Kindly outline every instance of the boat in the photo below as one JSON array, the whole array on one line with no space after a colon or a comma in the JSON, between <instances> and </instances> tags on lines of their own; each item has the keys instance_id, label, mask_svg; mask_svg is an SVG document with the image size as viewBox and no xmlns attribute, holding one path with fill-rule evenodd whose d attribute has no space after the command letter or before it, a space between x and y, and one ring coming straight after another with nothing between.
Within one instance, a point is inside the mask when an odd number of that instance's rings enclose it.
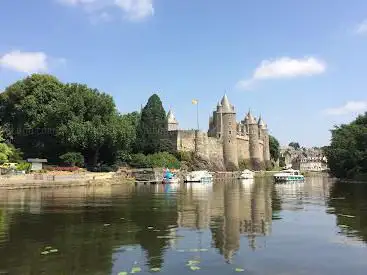
<instances>
[{"instance_id":1,"label":"boat","mask_svg":"<svg viewBox=\"0 0 367 275\"><path fill-rule=\"evenodd\" d=\"M205 170L201 171L193 171L189 173L186 177L185 183L186 182L210 182L214 179L213 178L212 174Z\"/></svg>"},{"instance_id":2,"label":"boat","mask_svg":"<svg viewBox=\"0 0 367 275\"><path fill-rule=\"evenodd\" d=\"M296 182L304 181L304 177L300 172L299 170L289 169L285 169L287 170L283 170L279 173L274 174L274 178L275 182L287 182L291 181Z\"/></svg>"},{"instance_id":3,"label":"boat","mask_svg":"<svg viewBox=\"0 0 367 275\"><path fill-rule=\"evenodd\" d=\"M165 184L174 184L179 183L180 179L175 176L171 178L163 178L162 183Z\"/></svg>"},{"instance_id":4,"label":"boat","mask_svg":"<svg viewBox=\"0 0 367 275\"><path fill-rule=\"evenodd\" d=\"M176 176L177 175L173 173L168 169L166 169L165 168L163 177L162 182L164 184L171 184L178 183L180 179Z\"/></svg>"},{"instance_id":5,"label":"boat","mask_svg":"<svg viewBox=\"0 0 367 275\"><path fill-rule=\"evenodd\" d=\"M239 178L240 179L253 179L254 177L254 172L250 171L252 170L245 169L244 172L243 170Z\"/></svg>"}]
</instances>

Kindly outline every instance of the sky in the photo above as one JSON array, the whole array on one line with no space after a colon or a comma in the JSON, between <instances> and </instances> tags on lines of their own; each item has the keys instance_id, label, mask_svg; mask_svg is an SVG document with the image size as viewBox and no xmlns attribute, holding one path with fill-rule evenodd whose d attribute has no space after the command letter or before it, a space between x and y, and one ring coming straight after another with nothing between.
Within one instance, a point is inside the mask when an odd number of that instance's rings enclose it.
<instances>
[{"instance_id":1,"label":"sky","mask_svg":"<svg viewBox=\"0 0 367 275\"><path fill-rule=\"evenodd\" d=\"M200 129L206 132L210 115L225 92L237 111L237 121L243 120L249 109L257 118L261 115L268 126L269 132L279 140L282 146L294 141L305 147L327 145L330 140L330 130L336 125L350 122L359 114L367 110L367 0L302 0L133 0L0 0L0 90L4 90L8 85L33 73L50 73L65 82L79 82L112 95L119 111L123 113L139 110L153 93L158 93L166 110L172 109L182 129L196 128L196 106L192 105L192 99L198 99Z\"/></svg>"}]
</instances>

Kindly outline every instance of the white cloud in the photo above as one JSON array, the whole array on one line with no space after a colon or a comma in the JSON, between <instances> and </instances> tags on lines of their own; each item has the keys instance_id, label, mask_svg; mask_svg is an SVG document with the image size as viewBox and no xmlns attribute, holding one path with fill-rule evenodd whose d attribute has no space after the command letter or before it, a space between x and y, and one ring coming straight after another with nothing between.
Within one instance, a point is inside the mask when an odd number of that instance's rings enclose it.
<instances>
[{"instance_id":1,"label":"white cloud","mask_svg":"<svg viewBox=\"0 0 367 275\"><path fill-rule=\"evenodd\" d=\"M154 0L115 0L115 4L123 10L126 14L129 19L135 20L139 20L152 15L154 14L153 1Z\"/></svg>"},{"instance_id":2,"label":"white cloud","mask_svg":"<svg viewBox=\"0 0 367 275\"><path fill-rule=\"evenodd\" d=\"M86 11L90 13L98 13L98 15L94 16L95 21L110 21L111 15L105 11L106 9L115 8L121 11L126 19L133 21L141 20L153 15L154 13L153 0L56 0L60 3L71 6L78 7L82 7Z\"/></svg>"},{"instance_id":3,"label":"white cloud","mask_svg":"<svg viewBox=\"0 0 367 275\"><path fill-rule=\"evenodd\" d=\"M357 25L355 29L355 33L359 35L366 34L367 34L367 20L362 21L360 24Z\"/></svg>"},{"instance_id":4,"label":"white cloud","mask_svg":"<svg viewBox=\"0 0 367 275\"><path fill-rule=\"evenodd\" d=\"M29 73L46 72L48 69L48 58L46 54L42 52L20 52L22 51L12 51L0 57L0 66L6 69L14 70L14 71L26 73L31 74Z\"/></svg>"},{"instance_id":5,"label":"white cloud","mask_svg":"<svg viewBox=\"0 0 367 275\"><path fill-rule=\"evenodd\" d=\"M324 110L324 113L328 115L343 115L355 113L360 113L366 111L367 111L367 101L349 101L342 106L334 108L331 108Z\"/></svg>"},{"instance_id":6,"label":"white cloud","mask_svg":"<svg viewBox=\"0 0 367 275\"><path fill-rule=\"evenodd\" d=\"M246 89L251 87L257 81L269 79L288 78L292 78L304 76L310 76L324 73L326 69L326 65L324 62L313 57L308 57L297 59L293 59L289 57L283 57L273 60L263 60L255 70L251 78L246 80L241 80L235 85L239 88Z\"/></svg>"}]
</instances>

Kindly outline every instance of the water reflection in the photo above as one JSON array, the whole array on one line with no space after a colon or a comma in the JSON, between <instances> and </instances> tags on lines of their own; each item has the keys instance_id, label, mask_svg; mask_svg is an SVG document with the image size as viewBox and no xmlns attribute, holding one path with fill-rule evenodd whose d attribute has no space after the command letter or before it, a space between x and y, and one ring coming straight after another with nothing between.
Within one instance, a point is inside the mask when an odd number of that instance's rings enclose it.
<instances>
[{"instance_id":1,"label":"water reflection","mask_svg":"<svg viewBox=\"0 0 367 275\"><path fill-rule=\"evenodd\" d=\"M342 234L348 237L355 237L367 243L367 184L359 183L361 184L350 184L341 182L337 182L331 187L330 197L327 201L328 208L328 212L336 215L336 222L340 229Z\"/></svg>"},{"instance_id":2,"label":"water reflection","mask_svg":"<svg viewBox=\"0 0 367 275\"><path fill-rule=\"evenodd\" d=\"M367 267L356 261L366 255L329 241L341 234L347 238L357 237L361 241L367 242L367 185L336 183L324 177L314 177L301 184L273 184L269 178L263 178L250 182L246 181L218 182L207 185L189 184L163 185L79 187L75 188L2 191L0 197L0 273L12 274L117 274L122 271L129 272L134 265L142 268L142 272L148 272L153 267L165 274L193 272L184 264L189 260L207 261L208 265L199 272L206 274L227 274L233 272L235 265L252 269L247 271L253 274L277 274L302 270L308 274L337 274L348 269L355 273ZM322 264L330 261L331 254L343 258L343 267L336 264L332 267ZM41 255L46 246L56 247L59 251L51 255ZM322 256L313 256L314 249L322 251ZM242 256L246 255L246 265L240 265ZM272 244L263 249L263 243L268 241Z\"/></svg>"}]
</instances>

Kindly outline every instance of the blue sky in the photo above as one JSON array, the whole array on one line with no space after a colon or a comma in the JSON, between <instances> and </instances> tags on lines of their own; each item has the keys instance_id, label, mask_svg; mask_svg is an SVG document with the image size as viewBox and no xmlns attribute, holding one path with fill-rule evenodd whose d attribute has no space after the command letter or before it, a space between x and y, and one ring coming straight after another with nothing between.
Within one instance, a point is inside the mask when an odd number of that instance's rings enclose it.
<instances>
[{"instance_id":1,"label":"blue sky","mask_svg":"<svg viewBox=\"0 0 367 275\"><path fill-rule=\"evenodd\" d=\"M0 90L15 81L33 72L45 72L53 74L64 82L81 82L113 95L118 109L124 113L139 109L153 92L157 92L161 98L167 111L171 106L182 128L196 128L196 108L190 103L193 98L199 99L200 128L207 131L209 115L225 91L237 112L237 120L242 120L250 107L255 116L261 114L273 135L284 145L293 140L305 146L319 146L328 144L332 125L348 122L367 109L367 0L307 0L302 1L284 0L108 0L0 0Z\"/></svg>"}]
</instances>

